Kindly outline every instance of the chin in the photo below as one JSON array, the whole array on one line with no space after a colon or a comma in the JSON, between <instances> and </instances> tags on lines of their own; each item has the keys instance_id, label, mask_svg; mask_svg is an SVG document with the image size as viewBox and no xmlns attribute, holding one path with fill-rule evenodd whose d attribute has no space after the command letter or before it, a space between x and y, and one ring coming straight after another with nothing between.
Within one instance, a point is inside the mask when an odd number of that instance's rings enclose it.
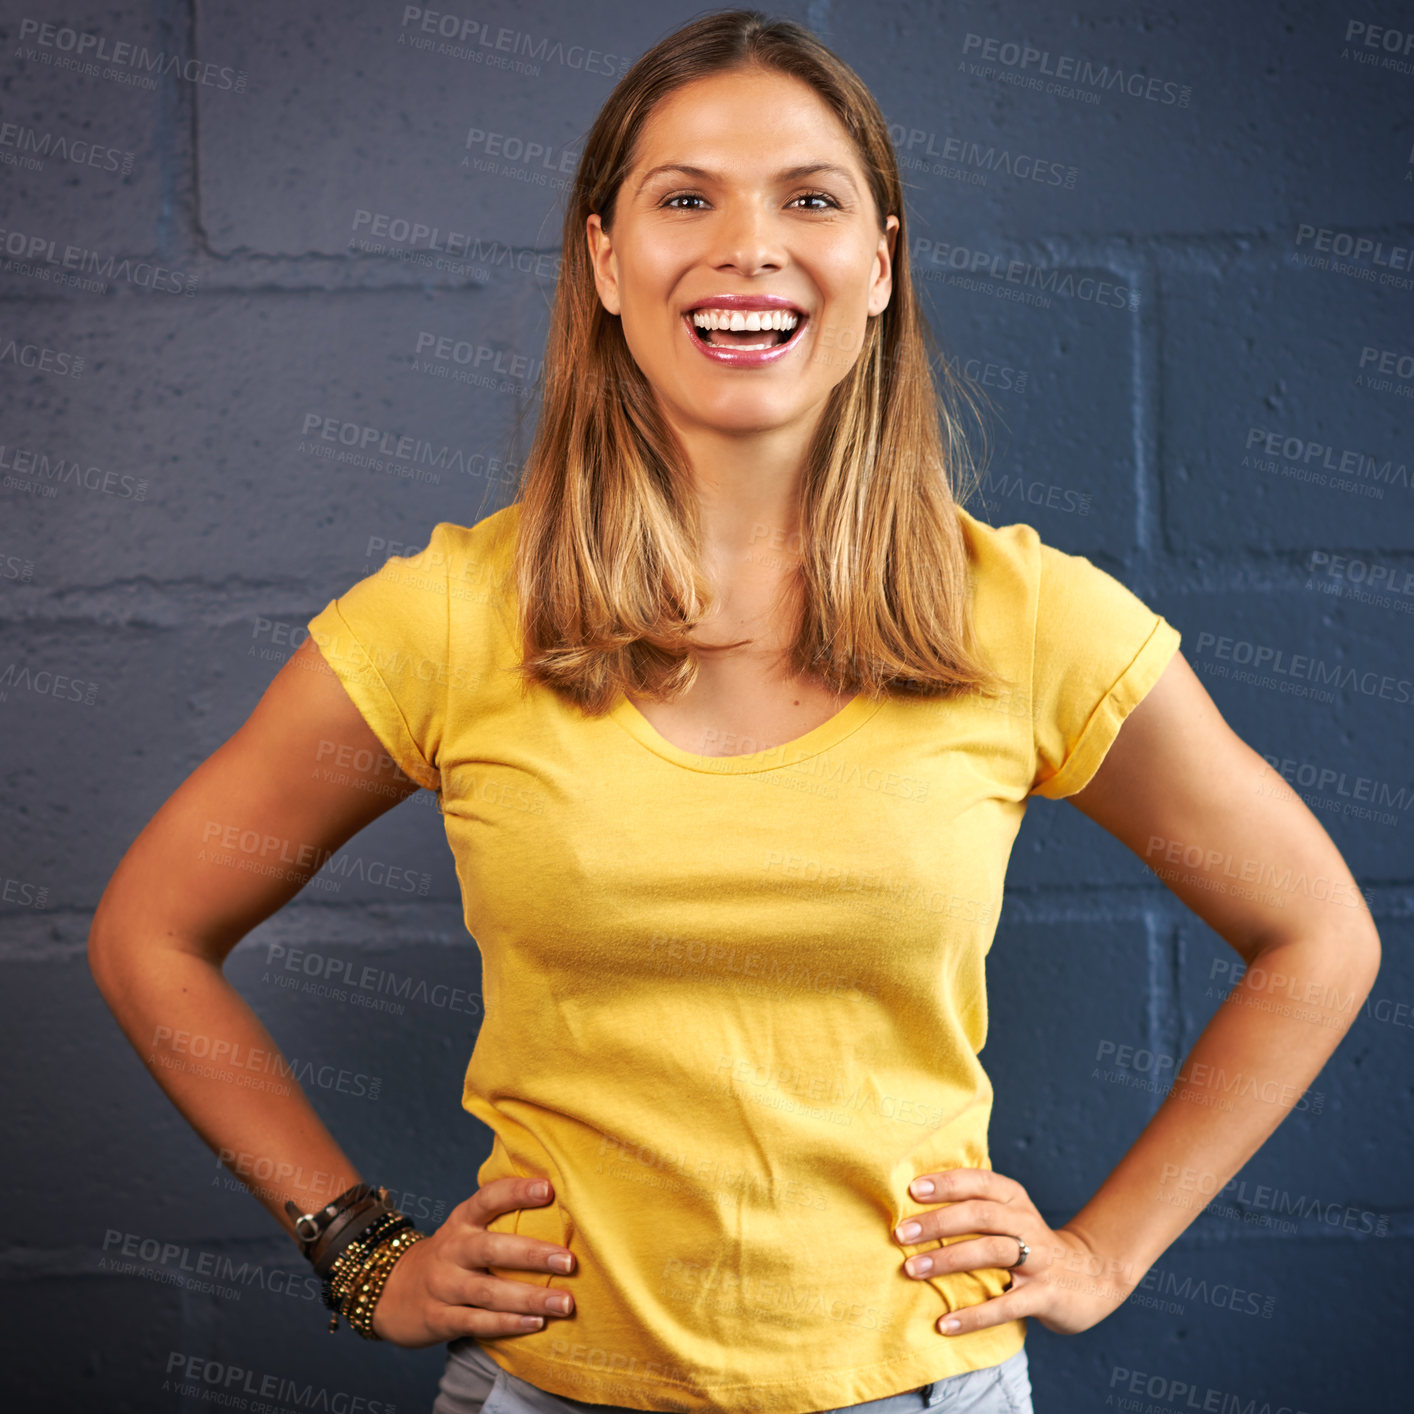
<instances>
[{"instance_id":1,"label":"chin","mask_svg":"<svg viewBox=\"0 0 1414 1414\"><path fill-rule=\"evenodd\" d=\"M804 410L800 407L757 396L749 398L727 399L697 408L697 420L723 431L745 434L770 432L786 426L797 419Z\"/></svg>"},{"instance_id":2,"label":"chin","mask_svg":"<svg viewBox=\"0 0 1414 1414\"><path fill-rule=\"evenodd\" d=\"M798 416L817 402L819 396L799 384L781 380L779 386L769 387L764 381L749 385L745 377L734 387L714 379L697 379L682 388L682 405L715 418L736 418L769 417L780 422Z\"/></svg>"}]
</instances>

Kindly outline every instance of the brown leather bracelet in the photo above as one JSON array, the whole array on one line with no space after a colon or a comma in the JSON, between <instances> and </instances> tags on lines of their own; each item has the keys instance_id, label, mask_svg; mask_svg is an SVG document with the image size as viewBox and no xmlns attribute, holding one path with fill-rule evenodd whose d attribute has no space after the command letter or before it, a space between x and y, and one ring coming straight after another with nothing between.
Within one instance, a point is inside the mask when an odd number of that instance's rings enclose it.
<instances>
[{"instance_id":1,"label":"brown leather bracelet","mask_svg":"<svg viewBox=\"0 0 1414 1414\"><path fill-rule=\"evenodd\" d=\"M330 1226L329 1230L316 1244L310 1259L316 1274L322 1278L327 1278L340 1254L360 1237L373 1223L395 1210L377 1198L368 1200L352 1212Z\"/></svg>"},{"instance_id":2,"label":"brown leather bracelet","mask_svg":"<svg viewBox=\"0 0 1414 1414\"><path fill-rule=\"evenodd\" d=\"M327 1252L329 1236L340 1234L350 1220L370 1207L386 1206L387 1189L360 1182L346 1190L320 1209L303 1215L291 1199L285 1203L286 1212L294 1219L295 1239L305 1257L311 1261Z\"/></svg>"}]
</instances>

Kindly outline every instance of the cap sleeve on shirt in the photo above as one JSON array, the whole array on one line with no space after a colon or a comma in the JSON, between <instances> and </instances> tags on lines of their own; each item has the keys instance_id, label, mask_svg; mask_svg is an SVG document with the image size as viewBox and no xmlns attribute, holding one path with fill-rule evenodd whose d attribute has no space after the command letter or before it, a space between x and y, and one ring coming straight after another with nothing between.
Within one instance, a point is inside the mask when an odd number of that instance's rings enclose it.
<instances>
[{"instance_id":1,"label":"cap sleeve on shirt","mask_svg":"<svg viewBox=\"0 0 1414 1414\"><path fill-rule=\"evenodd\" d=\"M1093 778L1128 715L1152 687L1180 644L1180 632L1146 605L1124 585L1084 557L1065 553L1041 542L1032 673L1032 707L1036 762L1031 793L1056 800L1077 793Z\"/></svg>"},{"instance_id":2,"label":"cap sleeve on shirt","mask_svg":"<svg viewBox=\"0 0 1414 1414\"><path fill-rule=\"evenodd\" d=\"M393 760L413 781L430 790L440 789L438 759L445 723L450 664L448 562L457 528L448 523L437 523L425 549L412 556L391 556L382 567L333 600L307 624L326 661Z\"/></svg>"}]
</instances>

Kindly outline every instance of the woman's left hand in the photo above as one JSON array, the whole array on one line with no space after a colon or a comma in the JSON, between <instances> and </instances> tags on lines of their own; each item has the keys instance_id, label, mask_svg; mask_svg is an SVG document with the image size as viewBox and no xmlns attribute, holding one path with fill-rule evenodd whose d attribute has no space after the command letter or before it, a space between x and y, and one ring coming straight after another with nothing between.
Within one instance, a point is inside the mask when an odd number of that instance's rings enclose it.
<instances>
[{"instance_id":1,"label":"woman's left hand","mask_svg":"<svg viewBox=\"0 0 1414 1414\"><path fill-rule=\"evenodd\" d=\"M1023 1317L1034 1317L1050 1331L1073 1334L1095 1325L1123 1302L1143 1275L1094 1251L1082 1234L1069 1228L1050 1229L1019 1182L989 1169L955 1169L918 1175L909 1187L916 1201L934 1201L950 1205L910 1216L897 1225L892 1235L903 1245L975 1235L910 1257L903 1266L906 1276L922 1278L985 1268L1010 1269L1013 1283L1005 1293L951 1313L939 1321L938 1330L947 1335L963 1334ZM1021 1265L1018 1239L1030 1248ZM919 1231L905 1237L903 1233L910 1223L919 1224ZM931 1181L931 1192L921 1186Z\"/></svg>"}]
</instances>

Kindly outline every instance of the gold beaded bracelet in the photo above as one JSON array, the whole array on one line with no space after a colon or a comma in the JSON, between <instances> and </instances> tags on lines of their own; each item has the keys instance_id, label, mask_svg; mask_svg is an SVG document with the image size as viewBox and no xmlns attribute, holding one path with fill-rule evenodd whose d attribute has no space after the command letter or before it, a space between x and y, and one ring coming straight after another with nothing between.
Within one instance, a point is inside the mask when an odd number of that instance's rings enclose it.
<instances>
[{"instance_id":1,"label":"gold beaded bracelet","mask_svg":"<svg viewBox=\"0 0 1414 1414\"><path fill-rule=\"evenodd\" d=\"M368 1256L362 1264L348 1274L334 1303L335 1314L330 1323L331 1332L336 1329L338 1316L342 1314L356 1330L359 1324L350 1317L353 1310L361 1309L360 1300L365 1305L376 1276L390 1256L396 1255L401 1249L390 1249L385 1254L381 1248Z\"/></svg>"},{"instance_id":2,"label":"gold beaded bracelet","mask_svg":"<svg viewBox=\"0 0 1414 1414\"><path fill-rule=\"evenodd\" d=\"M338 1315L343 1314L353 1329L366 1339L376 1340L381 1339L373 1329L374 1310L393 1267L411 1246L429 1235L408 1226L380 1243L366 1259L347 1288L330 1325L331 1334L337 1327Z\"/></svg>"},{"instance_id":3,"label":"gold beaded bracelet","mask_svg":"<svg viewBox=\"0 0 1414 1414\"><path fill-rule=\"evenodd\" d=\"M387 1239L412 1227L411 1221L400 1214L389 1214L383 1216L355 1241L339 1254L324 1284L323 1294L324 1304L337 1314L348 1292L359 1280L362 1269Z\"/></svg>"},{"instance_id":4,"label":"gold beaded bracelet","mask_svg":"<svg viewBox=\"0 0 1414 1414\"><path fill-rule=\"evenodd\" d=\"M354 1273L373 1250L395 1232L411 1226L411 1220L395 1210L389 1209L381 1214L341 1250L331 1266L325 1281L325 1302L332 1307L336 1304L335 1297L350 1275Z\"/></svg>"}]
</instances>

